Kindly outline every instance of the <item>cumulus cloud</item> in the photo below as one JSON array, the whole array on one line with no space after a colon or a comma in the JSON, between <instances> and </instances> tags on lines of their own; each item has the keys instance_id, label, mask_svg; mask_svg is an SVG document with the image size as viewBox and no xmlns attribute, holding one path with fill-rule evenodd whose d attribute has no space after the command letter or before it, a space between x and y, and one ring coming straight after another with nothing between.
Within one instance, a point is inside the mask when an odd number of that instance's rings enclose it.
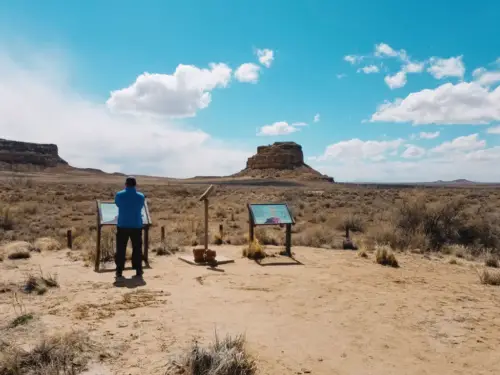
<instances>
[{"instance_id":1,"label":"cumulus cloud","mask_svg":"<svg viewBox=\"0 0 500 375\"><path fill-rule=\"evenodd\" d=\"M253 83L257 83L259 79L259 76L260 68L258 65L251 63L244 63L238 67L234 74L237 80L241 82Z\"/></svg>"},{"instance_id":2,"label":"cumulus cloud","mask_svg":"<svg viewBox=\"0 0 500 375\"><path fill-rule=\"evenodd\" d=\"M320 121L320 115L318 112L314 117L313 122L314 122L316 123Z\"/></svg>"},{"instance_id":3,"label":"cumulus cloud","mask_svg":"<svg viewBox=\"0 0 500 375\"><path fill-rule=\"evenodd\" d=\"M339 79L345 78L347 75L343 73L339 74L338 74L335 76Z\"/></svg>"},{"instance_id":4,"label":"cumulus cloud","mask_svg":"<svg viewBox=\"0 0 500 375\"><path fill-rule=\"evenodd\" d=\"M265 125L261 127L257 133L258 136L272 136L287 135L299 131L299 127L304 125L304 123L298 123L290 125L285 121L280 121L274 123L270 125Z\"/></svg>"},{"instance_id":5,"label":"cumulus cloud","mask_svg":"<svg viewBox=\"0 0 500 375\"><path fill-rule=\"evenodd\" d=\"M391 76L389 75L384 78L385 82L389 87L389 88L394 89L400 88L406 85L407 81L407 77L405 72L401 71Z\"/></svg>"},{"instance_id":6,"label":"cumulus cloud","mask_svg":"<svg viewBox=\"0 0 500 375\"><path fill-rule=\"evenodd\" d=\"M415 125L424 124L486 124L492 121L500 120L500 86L493 90L474 82L462 82L457 84L446 83L434 89L427 89L409 94L405 99L397 99L392 102L387 102L381 105L371 117L372 122L382 121L387 122L409 122Z\"/></svg>"},{"instance_id":7,"label":"cumulus cloud","mask_svg":"<svg viewBox=\"0 0 500 375\"><path fill-rule=\"evenodd\" d=\"M417 158L421 157L425 155L426 151L424 148L409 144L410 145L406 145L406 150L402 153L401 157L408 159L413 158Z\"/></svg>"},{"instance_id":8,"label":"cumulus cloud","mask_svg":"<svg viewBox=\"0 0 500 375\"><path fill-rule=\"evenodd\" d=\"M268 68L270 67L274 59L274 51L269 49L258 49L257 51L257 55L259 62L263 65Z\"/></svg>"},{"instance_id":9,"label":"cumulus cloud","mask_svg":"<svg viewBox=\"0 0 500 375\"><path fill-rule=\"evenodd\" d=\"M366 66L357 70L358 74L360 72L362 72L366 74L377 73L379 72L379 68L375 65L368 65L370 66Z\"/></svg>"},{"instance_id":10,"label":"cumulus cloud","mask_svg":"<svg viewBox=\"0 0 500 375\"><path fill-rule=\"evenodd\" d=\"M110 97L106 103L110 109L116 112L133 113L142 113L180 118L195 116L196 112L207 107L211 101L211 91L217 88L225 88L230 81L232 70L225 64L221 63L217 64L211 63L209 69L195 67L197 66L179 64L173 74L154 74L146 73L139 75L133 84L123 89L112 91Z\"/></svg>"},{"instance_id":11,"label":"cumulus cloud","mask_svg":"<svg viewBox=\"0 0 500 375\"><path fill-rule=\"evenodd\" d=\"M375 161L379 161L384 159L386 154L399 148L403 144L403 140L399 139L390 141L372 141L374 140L364 141L357 138L340 142L327 146L325 152L320 156L315 159L319 161L329 160L354 159L369 159Z\"/></svg>"},{"instance_id":12,"label":"cumulus cloud","mask_svg":"<svg viewBox=\"0 0 500 375\"><path fill-rule=\"evenodd\" d=\"M487 71L486 69L482 68L477 68L473 73L476 82L484 86L490 86L500 82L500 71Z\"/></svg>"},{"instance_id":13,"label":"cumulus cloud","mask_svg":"<svg viewBox=\"0 0 500 375\"><path fill-rule=\"evenodd\" d=\"M434 132L420 132L419 134L419 138L422 139L434 139L438 137L439 137L440 133L441 132L438 131Z\"/></svg>"},{"instance_id":14,"label":"cumulus cloud","mask_svg":"<svg viewBox=\"0 0 500 375\"><path fill-rule=\"evenodd\" d=\"M485 148L487 142L479 139L479 135L476 133L466 136L458 137L450 141L443 142L443 143L430 150L431 153L444 153L448 154L456 152L472 151L475 150Z\"/></svg>"},{"instance_id":15,"label":"cumulus cloud","mask_svg":"<svg viewBox=\"0 0 500 375\"><path fill-rule=\"evenodd\" d=\"M399 52L396 51L386 43L380 43L375 46L375 56L384 56L395 57L399 55Z\"/></svg>"},{"instance_id":16,"label":"cumulus cloud","mask_svg":"<svg viewBox=\"0 0 500 375\"><path fill-rule=\"evenodd\" d=\"M456 57L452 57L447 59L443 58L431 57L429 60L430 66L427 70L434 78L438 79L442 79L448 77L455 77L462 78L465 73L465 66L462 60L462 56L458 56Z\"/></svg>"},{"instance_id":17,"label":"cumulus cloud","mask_svg":"<svg viewBox=\"0 0 500 375\"><path fill-rule=\"evenodd\" d=\"M424 67L425 64L420 62L413 62L409 61L404 65L402 70L407 73L420 73L423 71Z\"/></svg>"},{"instance_id":18,"label":"cumulus cloud","mask_svg":"<svg viewBox=\"0 0 500 375\"><path fill-rule=\"evenodd\" d=\"M246 146L233 142L228 144L199 129L191 129L155 116L143 116L119 114L109 111L106 105L86 98L69 86L68 76L60 74L59 66L64 65L67 72L72 71L57 57L45 56L43 61L34 62L27 67L3 53L0 57L0 73L3 78L0 82L0 133L3 138L22 141L58 144L61 156L73 166L99 168L105 171L177 177L187 177L204 174L225 175L239 171L253 150L245 151ZM170 112L187 113L185 102L191 100L194 113L201 95L186 95L194 87L207 90L228 81L227 69L221 66L213 65L210 70L203 70L192 67L180 66L172 76L155 78L159 96L165 98ZM145 82L141 82L132 89L138 94L144 89L143 94L136 97L139 102L153 95L148 84L149 78L144 75ZM114 104L123 104L121 95L115 96ZM176 110L170 100L177 101L182 110ZM176 99L169 95L176 91L180 97ZM24 59L31 62L31 55Z\"/></svg>"}]
</instances>

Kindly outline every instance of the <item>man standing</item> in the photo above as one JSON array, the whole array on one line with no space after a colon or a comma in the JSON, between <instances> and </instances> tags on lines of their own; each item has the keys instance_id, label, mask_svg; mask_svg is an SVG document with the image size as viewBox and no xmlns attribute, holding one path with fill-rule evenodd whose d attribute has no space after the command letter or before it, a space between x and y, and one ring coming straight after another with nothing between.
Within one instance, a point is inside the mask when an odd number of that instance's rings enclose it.
<instances>
[{"instance_id":1,"label":"man standing","mask_svg":"<svg viewBox=\"0 0 500 375\"><path fill-rule=\"evenodd\" d=\"M143 226L142 217L142 209L144 205L145 199L144 195L136 190L136 178L127 176L124 190L118 192L115 196L115 203L118 208L117 230L116 237L116 252L115 256L116 270L116 278L121 279L125 264L126 256L126 250L129 238L131 239L133 251L132 254L132 266L136 271L136 277L142 278L143 271L142 268L142 230Z\"/></svg>"}]
</instances>

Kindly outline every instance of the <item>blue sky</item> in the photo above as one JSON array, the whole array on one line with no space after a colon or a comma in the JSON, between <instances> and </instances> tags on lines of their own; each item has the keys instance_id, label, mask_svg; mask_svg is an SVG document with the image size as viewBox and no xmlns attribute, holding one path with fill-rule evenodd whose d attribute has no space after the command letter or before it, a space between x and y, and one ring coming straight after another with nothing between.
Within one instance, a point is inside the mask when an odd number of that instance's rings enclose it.
<instances>
[{"instance_id":1,"label":"blue sky","mask_svg":"<svg viewBox=\"0 0 500 375\"><path fill-rule=\"evenodd\" d=\"M61 155L74 165L114 171L181 177L206 174L230 174L240 170L258 145L291 140L301 144L309 164L341 181L421 181L462 178L484 181L500 181L496 167L500 154L500 88L500 40L497 36L500 5L493 1L481 1L474 7L467 1L444 2L356 1L144 1L140 3L131 1L18 1L0 2L0 74L0 129L2 137L29 141L58 143Z\"/></svg>"}]
</instances>

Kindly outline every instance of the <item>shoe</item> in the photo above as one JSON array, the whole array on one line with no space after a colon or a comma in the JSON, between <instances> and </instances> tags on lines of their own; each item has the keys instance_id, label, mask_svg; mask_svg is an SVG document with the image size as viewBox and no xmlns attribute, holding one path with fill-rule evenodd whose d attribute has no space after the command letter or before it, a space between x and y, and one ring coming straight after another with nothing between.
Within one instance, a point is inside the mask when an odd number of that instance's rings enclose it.
<instances>
[{"instance_id":1,"label":"shoe","mask_svg":"<svg viewBox=\"0 0 500 375\"><path fill-rule=\"evenodd\" d=\"M137 278L143 278L143 272L137 272L134 277Z\"/></svg>"}]
</instances>

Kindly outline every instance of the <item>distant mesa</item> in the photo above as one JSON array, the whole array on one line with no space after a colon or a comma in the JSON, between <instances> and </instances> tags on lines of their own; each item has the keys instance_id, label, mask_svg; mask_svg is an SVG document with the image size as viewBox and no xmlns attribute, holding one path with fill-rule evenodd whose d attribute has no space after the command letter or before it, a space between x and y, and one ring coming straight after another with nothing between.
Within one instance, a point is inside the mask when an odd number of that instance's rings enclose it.
<instances>
[{"instance_id":1,"label":"distant mesa","mask_svg":"<svg viewBox=\"0 0 500 375\"><path fill-rule=\"evenodd\" d=\"M245 169L233 175L232 177L269 178L284 178L304 180L313 180L334 182L333 178L322 174L304 163L302 146L294 142L275 142L274 144L265 146L259 146L256 154L249 158Z\"/></svg>"},{"instance_id":2,"label":"distant mesa","mask_svg":"<svg viewBox=\"0 0 500 375\"><path fill-rule=\"evenodd\" d=\"M49 168L65 167L69 167L68 163L59 156L57 144L43 144L23 142L8 140L4 139L0 139L0 170L11 170L15 169L34 170L41 170Z\"/></svg>"}]
</instances>

